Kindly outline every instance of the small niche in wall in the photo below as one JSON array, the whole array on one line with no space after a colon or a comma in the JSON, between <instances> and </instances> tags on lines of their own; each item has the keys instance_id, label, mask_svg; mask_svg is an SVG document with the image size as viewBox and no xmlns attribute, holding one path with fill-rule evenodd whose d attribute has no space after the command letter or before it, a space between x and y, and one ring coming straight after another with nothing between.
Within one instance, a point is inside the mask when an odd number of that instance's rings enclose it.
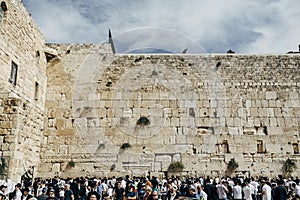
<instances>
[{"instance_id":1,"label":"small niche in wall","mask_svg":"<svg viewBox=\"0 0 300 200\"><path fill-rule=\"evenodd\" d=\"M193 148L193 154L197 154L197 149L195 148Z\"/></svg>"},{"instance_id":2,"label":"small niche in wall","mask_svg":"<svg viewBox=\"0 0 300 200\"><path fill-rule=\"evenodd\" d=\"M230 153L228 141L227 140L223 140L221 143L217 144L216 143L216 148L218 149L216 149L218 154Z\"/></svg>"},{"instance_id":3,"label":"small niche in wall","mask_svg":"<svg viewBox=\"0 0 300 200\"><path fill-rule=\"evenodd\" d=\"M189 116L194 117L195 117L195 113L194 108L189 108Z\"/></svg>"},{"instance_id":4,"label":"small niche in wall","mask_svg":"<svg viewBox=\"0 0 300 200\"><path fill-rule=\"evenodd\" d=\"M257 153L265 153L264 150L263 145L263 141L261 140L257 140Z\"/></svg>"},{"instance_id":5,"label":"small niche in wall","mask_svg":"<svg viewBox=\"0 0 300 200\"><path fill-rule=\"evenodd\" d=\"M66 100L66 94L65 93L61 93L60 96L60 98L62 101Z\"/></svg>"},{"instance_id":6,"label":"small niche in wall","mask_svg":"<svg viewBox=\"0 0 300 200\"><path fill-rule=\"evenodd\" d=\"M230 153L229 149L229 145L227 140L222 141L222 142L221 146L222 144L222 148L224 152L225 153Z\"/></svg>"},{"instance_id":7,"label":"small niche in wall","mask_svg":"<svg viewBox=\"0 0 300 200\"><path fill-rule=\"evenodd\" d=\"M35 57L37 66L39 64L40 58L40 52L38 51L36 51L36 56Z\"/></svg>"},{"instance_id":8,"label":"small niche in wall","mask_svg":"<svg viewBox=\"0 0 300 200\"><path fill-rule=\"evenodd\" d=\"M299 150L298 143L293 143L292 146L293 146L294 154L299 154Z\"/></svg>"},{"instance_id":9,"label":"small niche in wall","mask_svg":"<svg viewBox=\"0 0 300 200\"><path fill-rule=\"evenodd\" d=\"M48 127L55 127L56 125L56 119L54 118L48 118Z\"/></svg>"}]
</instances>

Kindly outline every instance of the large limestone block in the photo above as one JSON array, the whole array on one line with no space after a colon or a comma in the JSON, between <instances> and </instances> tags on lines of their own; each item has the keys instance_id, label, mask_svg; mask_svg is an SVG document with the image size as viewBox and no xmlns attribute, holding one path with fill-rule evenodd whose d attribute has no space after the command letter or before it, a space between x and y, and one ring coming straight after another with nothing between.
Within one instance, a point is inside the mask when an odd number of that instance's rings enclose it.
<instances>
[{"instance_id":1,"label":"large limestone block","mask_svg":"<svg viewBox=\"0 0 300 200\"><path fill-rule=\"evenodd\" d=\"M296 91L292 91L289 93L290 99L294 100L298 100L299 102L299 90L298 92ZM299 107L299 104L298 105Z\"/></svg>"},{"instance_id":2,"label":"large limestone block","mask_svg":"<svg viewBox=\"0 0 300 200\"><path fill-rule=\"evenodd\" d=\"M52 166L52 172L55 173L59 172L61 167L60 164L61 163L54 163Z\"/></svg>"},{"instance_id":3,"label":"large limestone block","mask_svg":"<svg viewBox=\"0 0 300 200\"><path fill-rule=\"evenodd\" d=\"M155 159L157 161L155 162L167 163L171 163L172 161L172 155L156 155Z\"/></svg>"},{"instance_id":4,"label":"large limestone block","mask_svg":"<svg viewBox=\"0 0 300 200\"><path fill-rule=\"evenodd\" d=\"M275 153L280 154L282 152L281 147L282 149L281 144L266 144L266 151L269 153Z\"/></svg>"},{"instance_id":5,"label":"large limestone block","mask_svg":"<svg viewBox=\"0 0 300 200\"><path fill-rule=\"evenodd\" d=\"M123 154L119 154L118 157L118 161L124 163L128 162L129 163L138 163L140 162L140 158L139 154L134 154L136 155L127 153L121 153Z\"/></svg>"},{"instance_id":6,"label":"large limestone block","mask_svg":"<svg viewBox=\"0 0 300 200\"><path fill-rule=\"evenodd\" d=\"M269 100L273 99L273 100L277 98L277 92L273 91L269 91L271 92L266 92L266 99Z\"/></svg>"},{"instance_id":7,"label":"large limestone block","mask_svg":"<svg viewBox=\"0 0 300 200\"><path fill-rule=\"evenodd\" d=\"M288 107L297 108L298 108L300 104L300 100L298 99L292 99L294 100L289 100L287 104Z\"/></svg>"},{"instance_id":8,"label":"large limestone block","mask_svg":"<svg viewBox=\"0 0 300 200\"><path fill-rule=\"evenodd\" d=\"M281 127L268 127L267 129L268 135L282 135L283 133L283 128Z\"/></svg>"},{"instance_id":9,"label":"large limestone block","mask_svg":"<svg viewBox=\"0 0 300 200\"><path fill-rule=\"evenodd\" d=\"M238 127L228 127L229 134L232 135L239 135L240 134L239 131Z\"/></svg>"}]
</instances>

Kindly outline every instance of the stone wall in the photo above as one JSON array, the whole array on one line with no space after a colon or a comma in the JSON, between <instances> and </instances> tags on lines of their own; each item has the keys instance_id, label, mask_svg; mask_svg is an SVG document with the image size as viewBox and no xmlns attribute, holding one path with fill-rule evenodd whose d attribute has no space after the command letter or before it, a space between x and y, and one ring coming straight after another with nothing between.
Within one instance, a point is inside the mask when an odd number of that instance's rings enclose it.
<instances>
[{"instance_id":1,"label":"stone wall","mask_svg":"<svg viewBox=\"0 0 300 200\"><path fill-rule=\"evenodd\" d=\"M39 156L40 150L40 144L43 139L43 118L47 80L46 75L46 57L44 53L45 42L44 38L23 5L20 0L5 1L7 11L2 10L1 14L0 39L0 64L1 68L0 79L0 155L5 159L7 167L4 178L8 177L15 181L19 181L21 176L28 170L32 170L32 167L37 167L40 162ZM16 67L16 75L12 76L12 65ZM15 77L14 81L11 77Z\"/></svg>"},{"instance_id":2,"label":"stone wall","mask_svg":"<svg viewBox=\"0 0 300 200\"><path fill-rule=\"evenodd\" d=\"M299 73L300 55L216 55L212 54L192 55L114 55L109 44L45 44L44 38L22 4L19 0L4 1L8 10L1 10L0 43L0 154L7 164L5 177L9 177L14 181L19 181L22 174L29 170L35 169L35 176L47 177L56 175L65 176L79 176L83 175L102 176L127 174L144 175L151 173L160 175L167 171L169 164L174 161L181 161L185 164L184 173L191 175L223 175L230 159L234 158L239 164L238 171L250 175L275 175L281 173L282 163L288 158L294 159L299 167L299 144L300 100L299 95L300 78ZM299 168L293 175L300 175Z\"/></svg>"},{"instance_id":3,"label":"stone wall","mask_svg":"<svg viewBox=\"0 0 300 200\"><path fill-rule=\"evenodd\" d=\"M47 176L55 174L63 176L86 175L104 175L129 174L136 175L166 172L171 161L181 161L185 164L184 172L192 175L207 174L223 174L230 159L235 158L239 165L238 171L254 175L272 175L281 173L282 163L289 157L299 163L299 119L300 113L299 90L300 82L299 69L300 55L111 55L109 45L50 45L59 52L60 56L49 63L47 72L48 80L45 121L45 142L41 156L42 164L40 169L41 175ZM76 163L73 168L69 162Z\"/></svg>"}]
</instances>

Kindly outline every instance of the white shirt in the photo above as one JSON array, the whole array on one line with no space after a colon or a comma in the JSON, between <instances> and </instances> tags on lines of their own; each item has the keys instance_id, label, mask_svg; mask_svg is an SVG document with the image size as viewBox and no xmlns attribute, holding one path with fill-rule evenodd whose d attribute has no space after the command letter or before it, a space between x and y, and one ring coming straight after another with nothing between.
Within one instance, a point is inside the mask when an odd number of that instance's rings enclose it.
<instances>
[{"instance_id":1,"label":"white shirt","mask_svg":"<svg viewBox=\"0 0 300 200\"><path fill-rule=\"evenodd\" d=\"M300 197L300 186L298 185L296 185L296 187L294 189L295 194L299 195Z\"/></svg>"},{"instance_id":2,"label":"white shirt","mask_svg":"<svg viewBox=\"0 0 300 200\"><path fill-rule=\"evenodd\" d=\"M102 185L102 192L107 192L108 188L107 184L104 182L100 185Z\"/></svg>"},{"instance_id":3,"label":"white shirt","mask_svg":"<svg viewBox=\"0 0 300 200\"><path fill-rule=\"evenodd\" d=\"M242 189L240 185L236 185L233 187L233 191L234 199L242 199Z\"/></svg>"},{"instance_id":4,"label":"white shirt","mask_svg":"<svg viewBox=\"0 0 300 200\"><path fill-rule=\"evenodd\" d=\"M21 200L22 194L23 193L19 190L16 191L15 200Z\"/></svg>"},{"instance_id":5,"label":"white shirt","mask_svg":"<svg viewBox=\"0 0 300 200\"><path fill-rule=\"evenodd\" d=\"M251 189L250 185L246 185L243 189L244 195L244 199L247 200L252 200L252 195L251 197L252 192L251 194Z\"/></svg>"},{"instance_id":6,"label":"white shirt","mask_svg":"<svg viewBox=\"0 0 300 200\"><path fill-rule=\"evenodd\" d=\"M202 200L207 200L207 195L202 189L199 194L201 200L202 197L204 199Z\"/></svg>"},{"instance_id":7,"label":"white shirt","mask_svg":"<svg viewBox=\"0 0 300 200\"><path fill-rule=\"evenodd\" d=\"M227 195L226 192L227 188L222 184L218 184L220 185L217 185L217 190L219 199L227 199Z\"/></svg>"},{"instance_id":8,"label":"white shirt","mask_svg":"<svg viewBox=\"0 0 300 200\"><path fill-rule=\"evenodd\" d=\"M264 184L264 186L262 188L262 192L264 193L262 197L262 200L271 200L271 188L268 184Z\"/></svg>"},{"instance_id":9,"label":"white shirt","mask_svg":"<svg viewBox=\"0 0 300 200\"><path fill-rule=\"evenodd\" d=\"M258 187L259 186L258 182L254 181L251 181L250 183L254 188L254 194L257 195Z\"/></svg>"},{"instance_id":10,"label":"white shirt","mask_svg":"<svg viewBox=\"0 0 300 200\"><path fill-rule=\"evenodd\" d=\"M251 194L255 194L255 187L251 184L249 184L251 190Z\"/></svg>"}]
</instances>

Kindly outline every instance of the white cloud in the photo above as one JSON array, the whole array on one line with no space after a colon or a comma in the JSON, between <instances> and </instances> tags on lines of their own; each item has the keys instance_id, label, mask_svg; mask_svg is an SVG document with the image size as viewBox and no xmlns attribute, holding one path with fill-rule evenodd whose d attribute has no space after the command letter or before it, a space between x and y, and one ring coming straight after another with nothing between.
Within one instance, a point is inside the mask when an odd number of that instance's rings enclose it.
<instances>
[{"instance_id":1,"label":"white cloud","mask_svg":"<svg viewBox=\"0 0 300 200\"><path fill-rule=\"evenodd\" d=\"M298 21L300 14L299 8L300 4L300 0L253 0L249 1L235 0L230 1L226 0L210 1L204 0L191 0L187 1L177 0L168 1L164 0L88 0L84 1L76 0L22 0L28 9L44 34L48 42L81 43L98 43L107 39L108 31L110 27L114 35L132 29L140 27L157 27L173 29L193 38L202 45L210 52L225 52L229 49L232 49L238 53L285 53L290 50L297 50L297 46L300 41L299 35L300 29ZM168 37L160 37L159 40L166 40ZM170 41L173 43L180 43L180 41Z\"/></svg>"}]
</instances>

